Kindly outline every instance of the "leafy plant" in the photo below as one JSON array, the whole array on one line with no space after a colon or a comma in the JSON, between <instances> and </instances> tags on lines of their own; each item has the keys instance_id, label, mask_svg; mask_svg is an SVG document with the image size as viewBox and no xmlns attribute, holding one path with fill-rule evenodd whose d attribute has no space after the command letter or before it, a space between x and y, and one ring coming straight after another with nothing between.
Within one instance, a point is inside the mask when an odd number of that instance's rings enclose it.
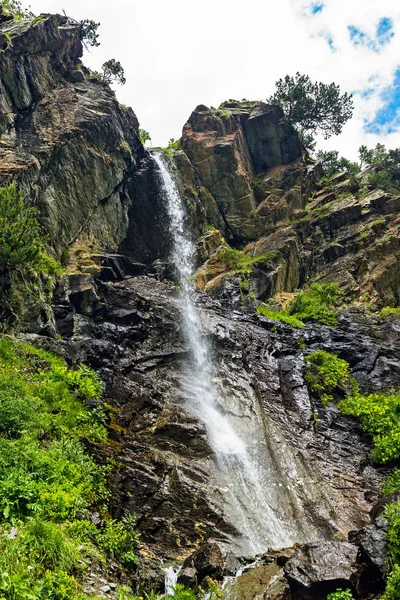
<instances>
[{"instance_id":1,"label":"leafy plant","mask_svg":"<svg viewBox=\"0 0 400 600\"><path fill-rule=\"evenodd\" d=\"M147 131L143 129L139 128L139 134L140 140L143 146L145 145L148 140L151 144L151 137L148 131Z\"/></svg>"},{"instance_id":2,"label":"leafy plant","mask_svg":"<svg viewBox=\"0 0 400 600\"><path fill-rule=\"evenodd\" d=\"M339 407L344 414L353 415L360 419L364 429L372 438L373 444L373 450L372 455L375 461L379 463L386 463L394 460L400 457L400 391L388 393L378 392L361 396L357 391L346 398L340 403Z\"/></svg>"},{"instance_id":3,"label":"leafy plant","mask_svg":"<svg viewBox=\"0 0 400 600\"><path fill-rule=\"evenodd\" d=\"M280 311L273 311L269 309L266 305L260 304L256 310L257 314L261 315L269 319L281 322L286 324L294 328L304 328L304 322L292 315L290 315L286 312L282 310Z\"/></svg>"},{"instance_id":4,"label":"leafy plant","mask_svg":"<svg viewBox=\"0 0 400 600\"><path fill-rule=\"evenodd\" d=\"M92 369L82 365L73 370L68 368L62 359L43 350L7 337L0 338L0 597L15 600L83 600L85 596L80 593L80 579L84 569L84 560L88 557L104 561L107 556L113 556L129 569L136 563L135 547L138 537L134 529L134 520L129 518L118 521L108 518L107 507L109 492L107 485L108 466L98 464L85 451L83 439L92 446L104 443L106 436L105 411L101 408L89 410L82 402L100 398L103 386ZM89 517L94 511L98 513L99 522L96 527Z\"/></svg>"},{"instance_id":5,"label":"leafy plant","mask_svg":"<svg viewBox=\"0 0 400 600\"><path fill-rule=\"evenodd\" d=\"M400 315L400 307L385 307L381 309L380 313L379 313L382 318L385 318L391 315Z\"/></svg>"},{"instance_id":6,"label":"leafy plant","mask_svg":"<svg viewBox=\"0 0 400 600\"><path fill-rule=\"evenodd\" d=\"M0 0L0 13L2 8L4 14L12 16L17 19L22 19L31 20L35 18L34 13L30 9L30 7L27 9L24 8L20 0Z\"/></svg>"},{"instance_id":7,"label":"leafy plant","mask_svg":"<svg viewBox=\"0 0 400 600\"><path fill-rule=\"evenodd\" d=\"M350 590L349 589L345 590L338 588L336 591L328 595L326 600L354 600L354 598Z\"/></svg>"},{"instance_id":8,"label":"leafy plant","mask_svg":"<svg viewBox=\"0 0 400 600\"><path fill-rule=\"evenodd\" d=\"M312 283L308 290L297 293L294 300L288 310L288 314L293 316L302 321L315 321L329 326L333 326L337 325L337 315L335 309L340 306L342 299L342 293L338 285L334 283L326 283L322 284Z\"/></svg>"},{"instance_id":9,"label":"leafy plant","mask_svg":"<svg viewBox=\"0 0 400 600\"><path fill-rule=\"evenodd\" d=\"M229 270L238 273L250 273L255 266L264 266L271 267L274 259L279 255L275 252L264 253L257 256L252 256L242 250L235 249L227 246L220 252L219 256L226 265Z\"/></svg>"},{"instance_id":10,"label":"leafy plant","mask_svg":"<svg viewBox=\"0 0 400 600\"><path fill-rule=\"evenodd\" d=\"M350 379L350 370L349 365L346 360L341 359L334 354L323 350L318 350L305 358L307 366L305 379L311 392L317 394L321 399L324 405L328 402L334 399L333 395L338 393L342 395L349 389Z\"/></svg>"},{"instance_id":11,"label":"leafy plant","mask_svg":"<svg viewBox=\"0 0 400 600\"><path fill-rule=\"evenodd\" d=\"M400 596L400 564L395 564L387 578L386 588L385 592L382 597L382 600L397 600Z\"/></svg>"},{"instance_id":12,"label":"leafy plant","mask_svg":"<svg viewBox=\"0 0 400 600\"><path fill-rule=\"evenodd\" d=\"M97 23L93 20L86 19L79 22L78 32L80 40L81 40L87 48L87 46L97 47L101 44L98 40L99 37L98 30L100 23Z\"/></svg>"}]
</instances>

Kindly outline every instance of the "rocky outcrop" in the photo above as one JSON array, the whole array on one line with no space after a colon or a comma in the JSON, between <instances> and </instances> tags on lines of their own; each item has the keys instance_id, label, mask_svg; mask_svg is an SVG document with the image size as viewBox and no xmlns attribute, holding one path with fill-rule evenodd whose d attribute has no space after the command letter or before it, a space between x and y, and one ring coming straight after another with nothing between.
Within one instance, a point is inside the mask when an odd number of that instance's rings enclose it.
<instances>
[{"instance_id":1,"label":"rocky outcrop","mask_svg":"<svg viewBox=\"0 0 400 600\"><path fill-rule=\"evenodd\" d=\"M9 21L0 25L0 187L15 180L22 190L27 203L39 209L41 222L59 259L77 240L95 249L116 250L126 238L125 246L138 261L150 262L159 257L162 251L160 224L163 220L157 194L151 194L151 173L141 162L145 154L138 135L138 121L132 110L119 104L108 84L81 64L82 47L76 22L60 15L44 15L33 21Z\"/></svg>"},{"instance_id":2,"label":"rocky outcrop","mask_svg":"<svg viewBox=\"0 0 400 600\"><path fill-rule=\"evenodd\" d=\"M267 105L261 102L229 102L224 104L217 110L208 108L202 105L198 106L192 114L183 129L181 144L193 171L187 167L183 168L184 161L178 154L176 161L186 198L205 189L214 201L218 212L207 212L208 223L220 227L222 217L224 234L238 242L255 238L262 230L258 221L260 200L260 193L257 187L259 174L269 173L269 179L277 176L273 168L293 163L301 157L303 149L299 139L291 126L283 121L283 113L278 107ZM294 175L295 168L289 184L287 175L283 178L287 181L272 201L277 202L284 197L288 187L293 189L295 180L302 179L299 172Z\"/></svg>"}]
</instances>

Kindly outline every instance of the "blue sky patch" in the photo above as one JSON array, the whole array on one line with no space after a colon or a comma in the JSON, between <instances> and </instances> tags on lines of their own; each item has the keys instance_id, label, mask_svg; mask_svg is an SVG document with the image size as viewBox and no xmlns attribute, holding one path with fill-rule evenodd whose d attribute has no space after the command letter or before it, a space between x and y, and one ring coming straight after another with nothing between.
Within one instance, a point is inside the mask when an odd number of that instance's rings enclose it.
<instances>
[{"instance_id":1,"label":"blue sky patch","mask_svg":"<svg viewBox=\"0 0 400 600\"><path fill-rule=\"evenodd\" d=\"M352 25L348 25L349 36L354 46L363 46L377 53L381 51L385 45L387 45L395 35L393 30L394 28L393 20L388 17L382 17L378 23L376 29L376 34L374 38L370 36L363 30Z\"/></svg>"},{"instance_id":2,"label":"blue sky patch","mask_svg":"<svg viewBox=\"0 0 400 600\"><path fill-rule=\"evenodd\" d=\"M383 101L383 105L377 112L373 120L365 122L364 129L366 133L381 134L383 133L388 134L398 132L400 129L400 67L398 67L395 73L392 85L384 89L381 95Z\"/></svg>"},{"instance_id":3,"label":"blue sky patch","mask_svg":"<svg viewBox=\"0 0 400 600\"><path fill-rule=\"evenodd\" d=\"M315 2L310 5L310 11L312 15L316 15L322 12L322 11L324 7L325 6L323 2Z\"/></svg>"},{"instance_id":4,"label":"blue sky patch","mask_svg":"<svg viewBox=\"0 0 400 600\"><path fill-rule=\"evenodd\" d=\"M325 31L320 31L318 35L326 41L330 49L333 53L336 52L336 48L334 42L334 40L332 36L329 32Z\"/></svg>"}]
</instances>

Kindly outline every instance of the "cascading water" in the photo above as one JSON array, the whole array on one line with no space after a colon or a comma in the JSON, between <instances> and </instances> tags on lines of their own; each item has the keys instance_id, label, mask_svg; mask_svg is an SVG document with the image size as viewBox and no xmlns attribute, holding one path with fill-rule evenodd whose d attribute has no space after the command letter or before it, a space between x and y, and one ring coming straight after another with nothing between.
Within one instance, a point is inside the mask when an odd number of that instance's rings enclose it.
<instances>
[{"instance_id":1,"label":"cascading water","mask_svg":"<svg viewBox=\"0 0 400 600\"><path fill-rule=\"evenodd\" d=\"M270 546L286 547L301 537L290 507L290 501L280 480L267 446L262 424L255 428L253 415L235 414L235 403L241 402L236 392L225 388L218 379L214 369L211 349L202 331L202 315L196 308L194 301L195 291L189 279L193 271L193 244L185 224L185 210L174 179L162 155L154 152L153 156L159 174L161 190L164 196L170 220L173 249L173 260L181 280L180 308L184 333L190 352L190 357L181 377L181 390L187 408L205 424L215 458L215 483L220 489L226 518L239 532L231 547L239 552L255 553L264 551ZM247 420L249 424L246 429L240 424ZM256 423L263 423L261 416Z\"/></svg>"}]
</instances>

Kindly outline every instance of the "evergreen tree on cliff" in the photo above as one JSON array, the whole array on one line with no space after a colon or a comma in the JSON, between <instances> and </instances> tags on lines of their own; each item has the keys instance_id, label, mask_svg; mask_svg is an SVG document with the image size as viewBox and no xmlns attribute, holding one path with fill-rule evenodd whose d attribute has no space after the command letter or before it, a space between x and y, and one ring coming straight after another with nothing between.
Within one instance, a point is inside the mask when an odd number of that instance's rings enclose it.
<instances>
[{"instance_id":1,"label":"evergreen tree on cliff","mask_svg":"<svg viewBox=\"0 0 400 600\"><path fill-rule=\"evenodd\" d=\"M353 116L353 104L352 95L345 93L341 95L339 86L334 83L326 84L319 82L312 82L308 76L297 72L294 78L288 75L276 82L276 92L267 100L271 104L278 104L282 109L287 119L294 125L301 137L306 147L312 150L315 146L314 136L321 133L325 139L340 134L346 122Z\"/></svg>"}]
</instances>

